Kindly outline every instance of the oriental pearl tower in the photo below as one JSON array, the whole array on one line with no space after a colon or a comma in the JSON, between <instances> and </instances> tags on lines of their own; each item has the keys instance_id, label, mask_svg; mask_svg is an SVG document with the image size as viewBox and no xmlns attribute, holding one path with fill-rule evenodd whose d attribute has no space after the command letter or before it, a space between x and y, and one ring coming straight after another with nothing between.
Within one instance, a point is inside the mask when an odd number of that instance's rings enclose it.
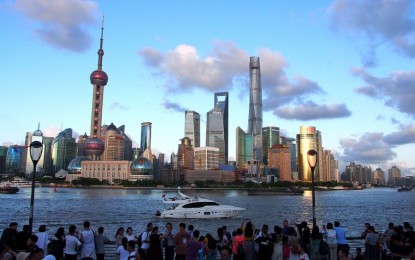
<instances>
[{"instance_id":1,"label":"oriental pearl tower","mask_svg":"<svg viewBox=\"0 0 415 260\"><path fill-rule=\"evenodd\" d=\"M92 107L91 122L90 137L85 143L85 153L94 160L99 160L99 157L104 153L105 146L102 140L100 139L101 133L102 109L103 105L104 87L108 81L108 77L106 73L102 70L102 59L104 54L103 47L103 40L104 22L103 18L101 32L100 47L98 51L98 66L97 70L93 71L90 76L90 81L93 86Z\"/></svg>"}]
</instances>

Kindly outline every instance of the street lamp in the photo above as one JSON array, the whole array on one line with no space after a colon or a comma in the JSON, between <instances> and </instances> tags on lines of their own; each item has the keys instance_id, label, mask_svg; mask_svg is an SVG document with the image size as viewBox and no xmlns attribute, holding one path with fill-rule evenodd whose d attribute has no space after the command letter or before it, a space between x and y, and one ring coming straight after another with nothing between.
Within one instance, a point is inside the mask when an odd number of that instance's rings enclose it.
<instances>
[{"instance_id":1,"label":"street lamp","mask_svg":"<svg viewBox=\"0 0 415 260\"><path fill-rule=\"evenodd\" d=\"M313 229L316 225L315 210L315 196L314 177L314 172L317 162L317 152L314 150L309 150L307 153L307 157L308 163L311 169L312 173L311 175L312 181L311 185L312 189L312 206L313 224Z\"/></svg>"},{"instance_id":2,"label":"street lamp","mask_svg":"<svg viewBox=\"0 0 415 260\"><path fill-rule=\"evenodd\" d=\"M30 145L30 156L33 163L34 170L32 176L31 198L30 205L30 209L29 228L30 234L32 234L33 224L34 201L35 183L36 170L36 166L41 157L43 149L43 145L41 142L37 141L33 141Z\"/></svg>"}]
</instances>

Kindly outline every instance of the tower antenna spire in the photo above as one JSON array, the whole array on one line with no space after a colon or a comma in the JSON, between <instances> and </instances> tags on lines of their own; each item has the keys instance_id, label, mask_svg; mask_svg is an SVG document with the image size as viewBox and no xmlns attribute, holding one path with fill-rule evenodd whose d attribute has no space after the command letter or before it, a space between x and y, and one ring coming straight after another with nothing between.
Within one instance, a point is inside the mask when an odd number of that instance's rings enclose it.
<instances>
[{"instance_id":1,"label":"tower antenna spire","mask_svg":"<svg viewBox=\"0 0 415 260\"><path fill-rule=\"evenodd\" d=\"M98 51L98 70L102 70L102 61L104 53L103 48L103 39L104 23L104 14L102 17L101 38L100 39L100 47Z\"/></svg>"}]
</instances>

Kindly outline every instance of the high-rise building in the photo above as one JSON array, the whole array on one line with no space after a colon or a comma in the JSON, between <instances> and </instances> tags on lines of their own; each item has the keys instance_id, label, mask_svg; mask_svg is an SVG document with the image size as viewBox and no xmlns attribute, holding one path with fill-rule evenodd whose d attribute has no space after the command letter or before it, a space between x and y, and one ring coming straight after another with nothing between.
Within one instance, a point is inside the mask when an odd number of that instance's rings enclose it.
<instances>
[{"instance_id":1,"label":"high-rise building","mask_svg":"<svg viewBox=\"0 0 415 260\"><path fill-rule=\"evenodd\" d=\"M186 110L185 113L185 132L184 136L190 138L190 139L195 147L200 147L200 114L194 111Z\"/></svg>"},{"instance_id":2,"label":"high-rise building","mask_svg":"<svg viewBox=\"0 0 415 260\"><path fill-rule=\"evenodd\" d=\"M394 166L393 166L389 169L388 170L388 184L391 185L397 185L397 179L401 178L401 171L398 167Z\"/></svg>"},{"instance_id":3,"label":"high-rise building","mask_svg":"<svg viewBox=\"0 0 415 260\"><path fill-rule=\"evenodd\" d=\"M0 146L0 176L3 176L1 175L6 174L6 168L7 170L6 163L7 153L8 147L4 146Z\"/></svg>"},{"instance_id":4,"label":"high-rise building","mask_svg":"<svg viewBox=\"0 0 415 260\"><path fill-rule=\"evenodd\" d=\"M322 180L326 178L323 174L325 165L324 164L324 153L322 143L322 136L320 131L318 129L316 132L316 142L317 160L317 164L314 172L315 176L314 180Z\"/></svg>"},{"instance_id":5,"label":"high-rise building","mask_svg":"<svg viewBox=\"0 0 415 260\"><path fill-rule=\"evenodd\" d=\"M58 134L55 138L52 143L52 153L53 169L54 173L55 173L62 169L66 170L70 162L76 157L77 147L75 140L72 136L72 128L68 128Z\"/></svg>"},{"instance_id":6,"label":"high-rise building","mask_svg":"<svg viewBox=\"0 0 415 260\"><path fill-rule=\"evenodd\" d=\"M318 180L323 181L331 181L335 180L335 171L334 156L331 152L330 150L323 150L322 155L323 153L322 160L322 165L320 175Z\"/></svg>"},{"instance_id":7,"label":"high-rise building","mask_svg":"<svg viewBox=\"0 0 415 260\"><path fill-rule=\"evenodd\" d=\"M207 113L206 134L206 146L219 148L219 164L226 164L226 151L224 129L223 111L219 103L217 103L214 109L213 109Z\"/></svg>"},{"instance_id":8,"label":"high-rise building","mask_svg":"<svg viewBox=\"0 0 415 260\"><path fill-rule=\"evenodd\" d=\"M91 157L95 160L99 160L105 148L104 142L100 139L101 133L102 112L103 106L104 88L107 84L108 80L108 76L102 69L102 62L104 54L103 46L103 42L104 20L102 20L100 47L98 51L98 66L97 70L93 71L90 76L90 81L93 86L92 105L91 122L90 137L85 143L85 154Z\"/></svg>"},{"instance_id":9,"label":"high-rise building","mask_svg":"<svg viewBox=\"0 0 415 260\"><path fill-rule=\"evenodd\" d=\"M259 57L250 57L250 61L249 65L250 71L250 100L249 107L248 130L248 134L252 135L253 151L253 159L258 160L262 160L262 136L262 127L263 123L262 116L262 93L261 80L260 65L260 61Z\"/></svg>"},{"instance_id":10,"label":"high-rise building","mask_svg":"<svg viewBox=\"0 0 415 260\"><path fill-rule=\"evenodd\" d=\"M123 160L132 161L134 158L133 150L132 145L132 141L129 136L125 133L125 125L121 125L121 126L117 128L118 131L122 137L124 141L124 156Z\"/></svg>"},{"instance_id":11,"label":"high-rise building","mask_svg":"<svg viewBox=\"0 0 415 260\"><path fill-rule=\"evenodd\" d=\"M291 160L291 172L293 173L297 173L297 147L295 141L297 140L294 138L282 137L281 135L280 139L280 143L289 147L290 148Z\"/></svg>"},{"instance_id":12,"label":"high-rise building","mask_svg":"<svg viewBox=\"0 0 415 260\"><path fill-rule=\"evenodd\" d=\"M188 169L193 169L194 167L194 151L193 147L191 143L191 139L187 137L183 137L185 138L181 139L181 144L179 144L178 148L178 152L177 156L178 160L178 166L179 168Z\"/></svg>"},{"instance_id":13,"label":"high-rise building","mask_svg":"<svg viewBox=\"0 0 415 260\"><path fill-rule=\"evenodd\" d=\"M27 147L17 145L13 145L8 147L6 161L6 173L9 174L15 174L20 172L22 161L25 161L25 157L23 155L22 157L23 151Z\"/></svg>"},{"instance_id":14,"label":"high-rise building","mask_svg":"<svg viewBox=\"0 0 415 260\"><path fill-rule=\"evenodd\" d=\"M239 127L237 127L236 132L236 154L237 160L236 162L238 166L239 166L251 160L253 151L252 148L252 136L246 133Z\"/></svg>"},{"instance_id":15,"label":"high-rise building","mask_svg":"<svg viewBox=\"0 0 415 260\"><path fill-rule=\"evenodd\" d=\"M206 170L219 169L219 148L215 147L199 147L194 149L194 169L197 170Z\"/></svg>"},{"instance_id":16,"label":"high-rise building","mask_svg":"<svg viewBox=\"0 0 415 260\"><path fill-rule=\"evenodd\" d=\"M214 94L214 105L215 107L218 103L219 104L222 110L223 114L223 123L225 146L225 164L228 164L228 153L229 141L228 136L229 130L228 132L229 124L229 93L227 92L218 92Z\"/></svg>"},{"instance_id":17,"label":"high-rise building","mask_svg":"<svg viewBox=\"0 0 415 260\"><path fill-rule=\"evenodd\" d=\"M52 151L52 145L54 138L52 137L45 137L44 135L43 140L43 144L44 148L42 154L43 152L44 159L43 168L44 174L49 175L50 175L54 174L53 170Z\"/></svg>"},{"instance_id":18,"label":"high-rise building","mask_svg":"<svg viewBox=\"0 0 415 260\"><path fill-rule=\"evenodd\" d=\"M308 163L307 154L308 150L317 150L316 132L316 128L312 126L300 126L300 134L297 135L298 153L297 151L298 157L298 179L302 181L311 181L311 169Z\"/></svg>"},{"instance_id":19,"label":"high-rise building","mask_svg":"<svg viewBox=\"0 0 415 260\"><path fill-rule=\"evenodd\" d=\"M280 138L280 131L279 127L276 127L271 126L267 127L263 127L262 130L262 162L264 165L268 165L268 152L271 147L276 144L279 144Z\"/></svg>"},{"instance_id":20,"label":"high-rise building","mask_svg":"<svg viewBox=\"0 0 415 260\"><path fill-rule=\"evenodd\" d=\"M33 132L34 133L28 132L26 133L25 144L26 147L30 147L30 144L35 141L38 141L42 143L43 147L42 155L41 156L37 164L37 173L42 174L43 174L44 170L44 160L45 156L44 149L45 151L45 146L43 143L43 134L40 129L40 123L37 130ZM24 173L27 174L32 174L33 172L33 161L32 163L29 148L25 154L25 161L26 159Z\"/></svg>"},{"instance_id":21,"label":"high-rise building","mask_svg":"<svg viewBox=\"0 0 415 260\"><path fill-rule=\"evenodd\" d=\"M268 151L268 167L273 168L277 168L279 171L279 180L284 181L290 181L292 180L291 171L291 156L290 147L280 144L274 144Z\"/></svg>"},{"instance_id":22,"label":"high-rise building","mask_svg":"<svg viewBox=\"0 0 415 260\"><path fill-rule=\"evenodd\" d=\"M85 132L85 134L80 136L79 137L77 144L77 156L86 156L85 151L85 143L89 137L88 136Z\"/></svg>"},{"instance_id":23,"label":"high-rise building","mask_svg":"<svg viewBox=\"0 0 415 260\"><path fill-rule=\"evenodd\" d=\"M172 168L172 169L177 170L178 168L178 156L174 153L172 152L171 156L170 157L170 161Z\"/></svg>"},{"instance_id":24,"label":"high-rise building","mask_svg":"<svg viewBox=\"0 0 415 260\"><path fill-rule=\"evenodd\" d=\"M373 178L373 173L371 169L371 167L358 164L357 166L354 162L351 162L350 164L346 166L345 173L345 179L346 181L355 182L362 184L371 183Z\"/></svg>"},{"instance_id":25,"label":"high-rise building","mask_svg":"<svg viewBox=\"0 0 415 260\"><path fill-rule=\"evenodd\" d=\"M112 123L106 128L105 137L105 150L103 156L103 160L106 161L120 161L124 160L124 139L122 135L118 131L117 127Z\"/></svg>"},{"instance_id":26,"label":"high-rise building","mask_svg":"<svg viewBox=\"0 0 415 260\"><path fill-rule=\"evenodd\" d=\"M143 152L141 156L146 158L150 160L152 160L151 143L151 131L152 123L150 122L145 122L141 123L141 139L140 148L142 152Z\"/></svg>"},{"instance_id":27,"label":"high-rise building","mask_svg":"<svg viewBox=\"0 0 415 260\"><path fill-rule=\"evenodd\" d=\"M382 185L384 185L386 183L385 180L385 172L380 168L378 168L374 171L373 176L373 184Z\"/></svg>"}]
</instances>

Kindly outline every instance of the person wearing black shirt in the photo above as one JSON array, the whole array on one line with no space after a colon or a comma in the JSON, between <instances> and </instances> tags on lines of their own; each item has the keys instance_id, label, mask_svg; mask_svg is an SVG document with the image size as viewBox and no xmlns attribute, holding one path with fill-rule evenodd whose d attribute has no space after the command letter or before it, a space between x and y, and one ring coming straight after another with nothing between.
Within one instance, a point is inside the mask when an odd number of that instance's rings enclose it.
<instances>
[{"instance_id":1,"label":"person wearing black shirt","mask_svg":"<svg viewBox=\"0 0 415 260\"><path fill-rule=\"evenodd\" d=\"M267 225L263 225L261 232L263 234L254 240L259 245L258 248L258 254L257 252L258 259L265 260L270 260L273 252L273 245L271 237L268 232L269 231L269 227Z\"/></svg>"}]
</instances>

